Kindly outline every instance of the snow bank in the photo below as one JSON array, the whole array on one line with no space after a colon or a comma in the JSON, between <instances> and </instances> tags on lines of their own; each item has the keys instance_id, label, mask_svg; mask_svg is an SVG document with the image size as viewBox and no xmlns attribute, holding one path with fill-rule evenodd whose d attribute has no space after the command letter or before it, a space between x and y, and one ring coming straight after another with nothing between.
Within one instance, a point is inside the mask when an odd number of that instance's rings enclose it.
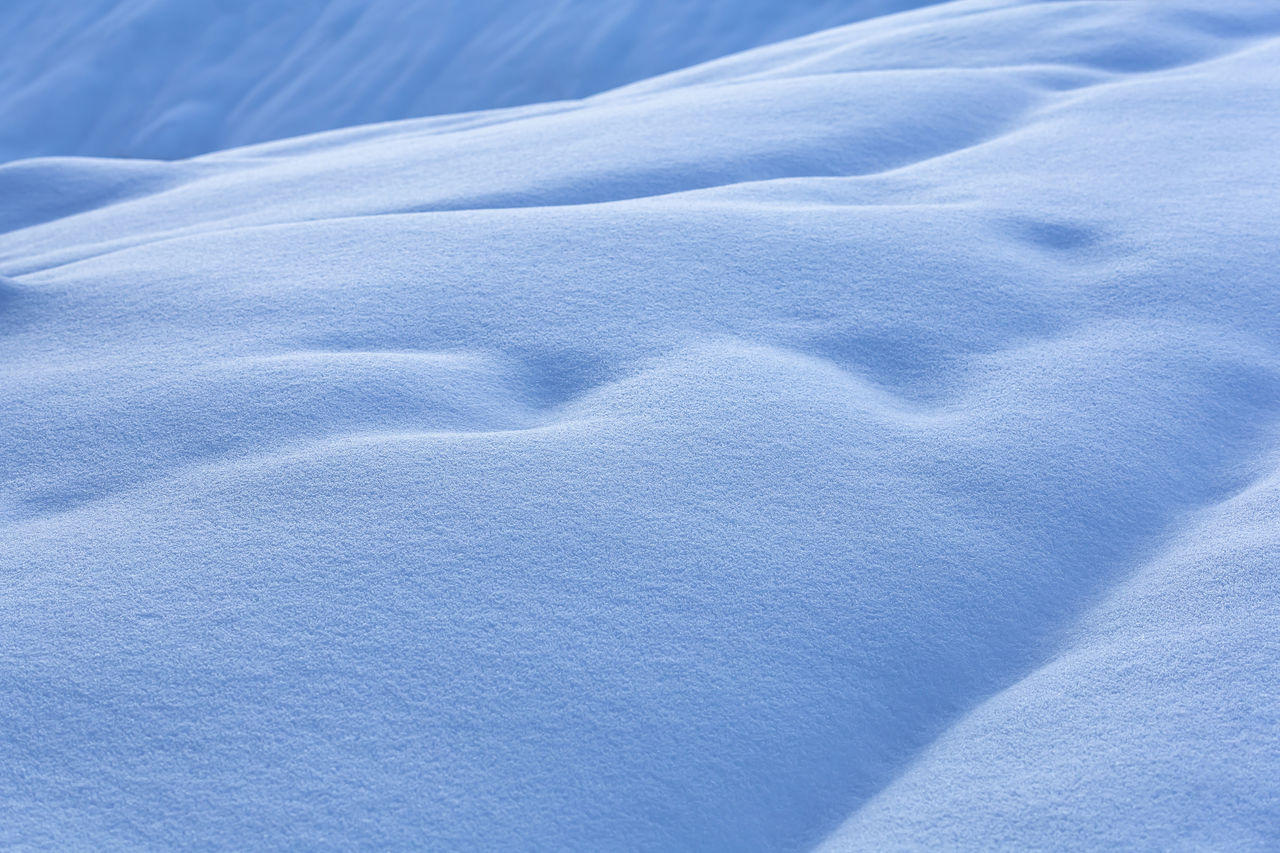
<instances>
[{"instance_id":1,"label":"snow bank","mask_svg":"<svg viewBox=\"0 0 1280 853\"><path fill-rule=\"evenodd\" d=\"M963 1L811 35L580 101L355 128L168 163L44 159L0 168L0 241L0 522L1 843L59 847L706 849L1274 846L1280 813L1276 577L1280 402L1280 203L1280 13L1269 3Z\"/></svg>"},{"instance_id":2,"label":"snow bank","mask_svg":"<svg viewBox=\"0 0 1280 853\"><path fill-rule=\"evenodd\" d=\"M926 5L937 0L561 0L305 0L263 3L256 0L7 0L0 8L0 115L0 160L53 154L177 158L222 148L357 124L580 97L744 49L894 11Z\"/></svg>"}]
</instances>

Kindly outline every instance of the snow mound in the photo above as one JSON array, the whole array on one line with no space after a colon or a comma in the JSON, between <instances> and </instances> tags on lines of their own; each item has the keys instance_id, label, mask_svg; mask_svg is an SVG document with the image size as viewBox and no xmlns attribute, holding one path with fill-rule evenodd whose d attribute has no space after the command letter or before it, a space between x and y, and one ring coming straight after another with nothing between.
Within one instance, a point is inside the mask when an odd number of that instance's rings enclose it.
<instances>
[{"instance_id":1,"label":"snow mound","mask_svg":"<svg viewBox=\"0 0 1280 853\"><path fill-rule=\"evenodd\" d=\"M0 270L0 619L1 845L60 848L806 849L1150 847L1270 848L1280 821L1279 527L1280 499L1280 172L1280 11L1271 3L961 0L769 46L579 101L358 127L164 163L45 159L0 168Z\"/></svg>"},{"instance_id":2,"label":"snow mound","mask_svg":"<svg viewBox=\"0 0 1280 853\"><path fill-rule=\"evenodd\" d=\"M932 0L541 0L300 0L264 3L257 0L8 0L0 6L0 115L0 160L54 154L176 158L228 147L362 123L577 98L744 49L936 1Z\"/></svg>"}]
</instances>

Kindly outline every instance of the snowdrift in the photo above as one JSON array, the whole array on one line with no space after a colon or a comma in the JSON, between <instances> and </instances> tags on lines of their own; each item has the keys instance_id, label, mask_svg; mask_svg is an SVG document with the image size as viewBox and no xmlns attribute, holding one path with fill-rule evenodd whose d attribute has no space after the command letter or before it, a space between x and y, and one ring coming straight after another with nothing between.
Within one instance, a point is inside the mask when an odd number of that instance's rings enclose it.
<instances>
[{"instance_id":1,"label":"snowdrift","mask_svg":"<svg viewBox=\"0 0 1280 853\"><path fill-rule=\"evenodd\" d=\"M169 162L47 158L0 166L0 578L1 844L42 848L821 849L1272 848L1280 825L1280 288L1280 172L1280 11L1271 3L960 1L816 33L578 101L360 127Z\"/></svg>"},{"instance_id":2,"label":"snowdrift","mask_svg":"<svg viewBox=\"0 0 1280 853\"><path fill-rule=\"evenodd\" d=\"M6 0L0 7L0 116L0 161L48 154L171 158L356 124L576 98L745 49L887 13L926 5L935 0L474 0Z\"/></svg>"}]
</instances>

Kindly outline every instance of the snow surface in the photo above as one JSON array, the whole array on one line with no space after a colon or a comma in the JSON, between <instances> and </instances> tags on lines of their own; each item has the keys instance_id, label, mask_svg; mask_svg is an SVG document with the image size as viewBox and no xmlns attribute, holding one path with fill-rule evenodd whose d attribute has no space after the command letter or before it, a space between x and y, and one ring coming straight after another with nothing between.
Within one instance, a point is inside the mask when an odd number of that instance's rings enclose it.
<instances>
[{"instance_id":1,"label":"snow surface","mask_svg":"<svg viewBox=\"0 0 1280 853\"><path fill-rule=\"evenodd\" d=\"M962 0L809 35L579 101L359 127L174 162L47 158L0 165L0 845L30 848L757 850L1012 849L1274 849L1280 845L1280 562L1280 5L1242 0L1133 2Z\"/></svg>"},{"instance_id":2,"label":"snow surface","mask_svg":"<svg viewBox=\"0 0 1280 853\"><path fill-rule=\"evenodd\" d=\"M3 0L0 17L0 160L51 154L171 158L355 124L580 97L744 49L939 0L270 0Z\"/></svg>"}]
</instances>

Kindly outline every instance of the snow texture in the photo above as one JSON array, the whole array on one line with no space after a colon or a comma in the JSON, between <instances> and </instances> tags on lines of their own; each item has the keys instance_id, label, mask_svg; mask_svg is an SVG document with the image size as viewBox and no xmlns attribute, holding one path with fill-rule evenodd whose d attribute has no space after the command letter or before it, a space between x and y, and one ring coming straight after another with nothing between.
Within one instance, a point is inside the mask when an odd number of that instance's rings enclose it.
<instances>
[{"instance_id":1,"label":"snow texture","mask_svg":"<svg viewBox=\"0 0 1280 853\"><path fill-rule=\"evenodd\" d=\"M1280 6L1264 0L959 0L817 32L579 100L357 127L172 161L45 157L0 165L0 844L20 849L858 850L1276 849L1280 823ZM301 99L315 127L360 118ZM225 132L255 137L291 126L232 119ZM683 53L620 63L618 75L684 60Z\"/></svg>"},{"instance_id":2,"label":"snow texture","mask_svg":"<svg viewBox=\"0 0 1280 853\"><path fill-rule=\"evenodd\" d=\"M51 154L171 158L362 123L577 98L744 49L899 10L923 6L939 0L268 0L3 0L0 11L0 63L0 160Z\"/></svg>"}]
</instances>

